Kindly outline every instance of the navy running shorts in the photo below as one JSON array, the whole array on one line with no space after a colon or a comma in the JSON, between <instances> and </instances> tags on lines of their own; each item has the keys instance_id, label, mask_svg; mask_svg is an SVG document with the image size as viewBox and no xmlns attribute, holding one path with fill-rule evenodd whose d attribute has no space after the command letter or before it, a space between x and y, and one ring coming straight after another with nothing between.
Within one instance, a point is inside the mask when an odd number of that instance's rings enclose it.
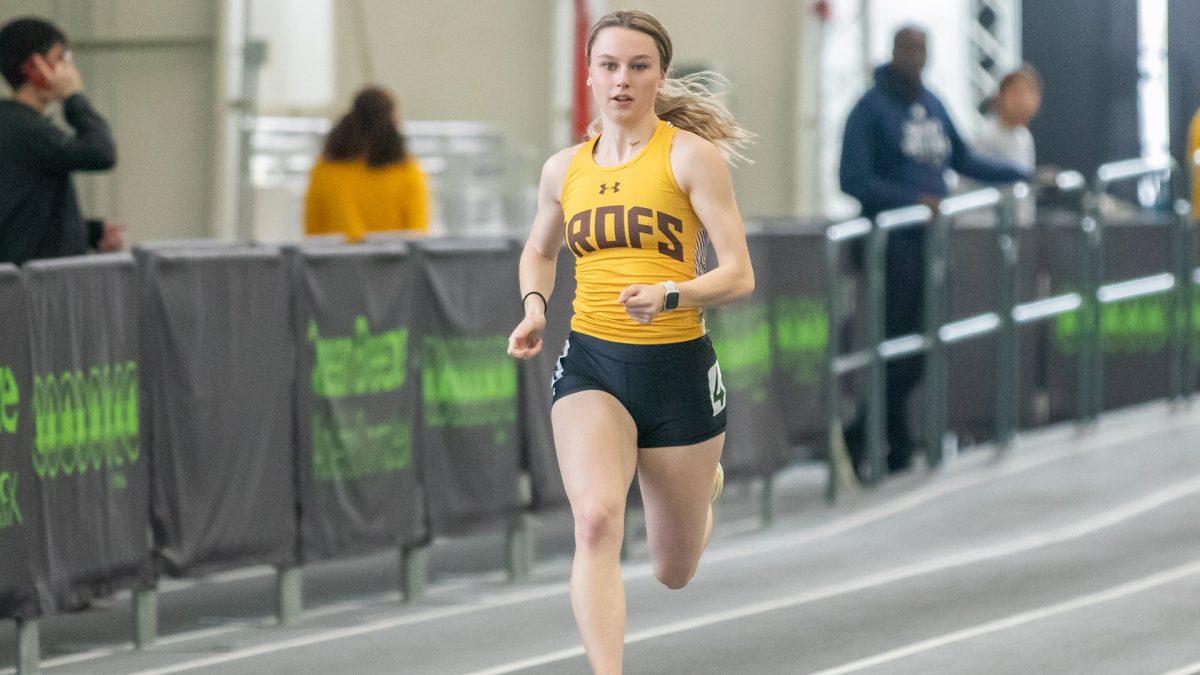
<instances>
[{"instance_id":1,"label":"navy running shorts","mask_svg":"<svg viewBox=\"0 0 1200 675\"><path fill-rule=\"evenodd\" d=\"M708 335L680 343L641 345L613 342L572 331L566 341L551 382L554 402L579 391L596 390L607 392L619 401L631 415L637 427L637 441L640 448L687 446L713 438L725 430L727 415L727 395L711 340Z\"/></svg>"}]
</instances>

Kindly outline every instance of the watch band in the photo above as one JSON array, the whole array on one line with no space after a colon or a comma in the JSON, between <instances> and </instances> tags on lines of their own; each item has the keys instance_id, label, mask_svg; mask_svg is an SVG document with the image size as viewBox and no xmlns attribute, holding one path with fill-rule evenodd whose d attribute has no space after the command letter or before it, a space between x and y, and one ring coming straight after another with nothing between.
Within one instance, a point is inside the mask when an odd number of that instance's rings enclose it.
<instances>
[{"instance_id":1,"label":"watch band","mask_svg":"<svg viewBox=\"0 0 1200 675\"><path fill-rule=\"evenodd\" d=\"M680 292L677 284L673 281L665 281L660 283L665 288L664 302L662 312L671 311L677 308L680 300Z\"/></svg>"}]
</instances>

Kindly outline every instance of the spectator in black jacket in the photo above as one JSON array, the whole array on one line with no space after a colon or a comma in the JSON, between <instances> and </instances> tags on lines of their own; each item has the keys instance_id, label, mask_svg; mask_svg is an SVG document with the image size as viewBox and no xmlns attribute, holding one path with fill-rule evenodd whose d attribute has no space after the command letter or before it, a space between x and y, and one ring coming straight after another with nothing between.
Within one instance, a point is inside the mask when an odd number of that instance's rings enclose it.
<instances>
[{"instance_id":1,"label":"spectator in black jacket","mask_svg":"<svg viewBox=\"0 0 1200 675\"><path fill-rule=\"evenodd\" d=\"M960 137L941 101L923 85L922 72L926 64L927 38L923 30L909 25L894 34L893 60L875 70L875 85L854 105L845 125L839 174L841 190L860 201L863 215L872 219L882 211L920 203L935 210L947 193L945 174L949 168L982 182L1007 183L1030 179L1030 172L1014 165L991 160L974 153ZM885 253L885 337L890 338L923 331L924 230L914 229L890 234ZM909 468L915 441L907 421L907 401L923 374L923 357L915 356L890 361L886 367L887 464L890 472ZM861 473L863 454L863 423L861 419L846 429L847 446ZM941 439L926 439L937 444Z\"/></svg>"},{"instance_id":2,"label":"spectator in black jacket","mask_svg":"<svg viewBox=\"0 0 1200 675\"><path fill-rule=\"evenodd\" d=\"M108 125L82 94L83 84L64 33L52 24L36 18L17 19L0 28L0 72L14 91L11 99L0 100L0 262L23 264L26 260L84 254L90 250L113 251L123 246L121 227L100 221L83 221L70 173L110 169L116 162L115 147ZM65 119L75 132L72 137L53 125L46 115L47 107L62 101Z\"/></svg>"}]
</instances>

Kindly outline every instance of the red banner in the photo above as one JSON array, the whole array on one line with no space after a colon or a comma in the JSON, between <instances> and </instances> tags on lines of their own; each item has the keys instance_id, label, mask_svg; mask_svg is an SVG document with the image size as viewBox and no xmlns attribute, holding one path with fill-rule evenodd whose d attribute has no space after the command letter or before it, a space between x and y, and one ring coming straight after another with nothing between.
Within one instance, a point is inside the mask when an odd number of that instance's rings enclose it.
<instances>
[{"instance_id":1,"label":"red banner","mask_svg":"<svg viewBox=\"0 0 1200 675\"><path fill-rule=\"evenodd\" d=\"M586 137L587 127L590 121L590 92L587 84L588 68L586 53L586 42L590 25L588 6L588 0L574 0L575 26L575 63L572 96L573 106L572 129L573 137L579 141Z\"/></svg>"}]
</instances>

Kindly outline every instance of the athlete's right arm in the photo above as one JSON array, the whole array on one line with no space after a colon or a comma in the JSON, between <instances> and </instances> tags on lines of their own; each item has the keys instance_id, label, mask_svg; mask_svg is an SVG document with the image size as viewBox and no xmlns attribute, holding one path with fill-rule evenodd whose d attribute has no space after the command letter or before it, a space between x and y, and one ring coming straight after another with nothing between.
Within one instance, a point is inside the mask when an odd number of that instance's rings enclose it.
<instances>
[{"instance_id":1,"label":"athlete's right arm","mask_svg":"<svg viewBox=\"0 0 1200 675\"><path fill-rule=\"evenodd\" d=\"M520 288L524 303L525 316L509 337L508 355L522 359L530 359L541 351L542 343L541 337L546 324L545 307L540 297L528 294L535 292L548 299L553 291L558 255L562 246L564 221L561 197L565 176L577 148L568 148L552 156L543 166L538 193L538 209L520 260L519 270Z\"/></svg>"}]
</instances>

